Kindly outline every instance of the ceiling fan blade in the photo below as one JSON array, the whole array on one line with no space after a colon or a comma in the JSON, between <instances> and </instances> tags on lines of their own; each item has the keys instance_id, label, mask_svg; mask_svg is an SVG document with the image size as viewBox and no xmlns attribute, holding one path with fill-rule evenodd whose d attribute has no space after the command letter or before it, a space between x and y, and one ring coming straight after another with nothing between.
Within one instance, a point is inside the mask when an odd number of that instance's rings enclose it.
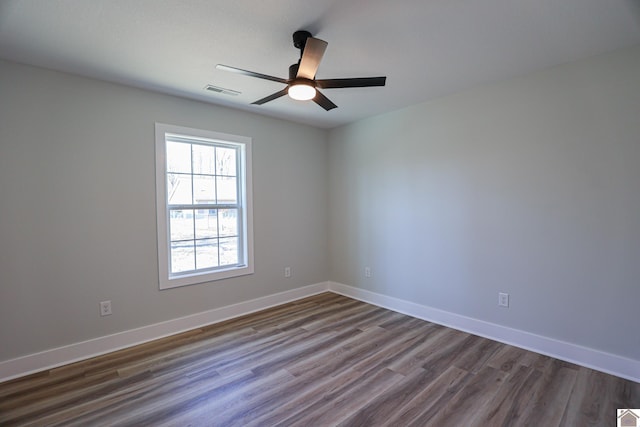
<instances>
[{"instance_id":1,"label":"ceiling fan blade","mask_svg":"<svg viewBox=\"0 0 640 427\"><path fill-rule=\"evenodd\" d=\"M221 64L217 64L216 68L221 70L258 78L277 82L287 84L290 82L288 80L277 77L267 75L237 68Z\"/></svg>"},{"instance_id":2,"label":"ceiling fan blade","mask_svg":"<svg viewBox=\"0 0 640 427\"><path fill-rule=\"evenodd\" d=\"M316 86L324 89L337 88L369 87L378 86L385 86L386 82L386 77L368 77L364 78L350 78L332 79L316 80Z\"/></svg>"},{"instance_id":3,"label":"ceiling fan blade","mask_svg":"<svg viewBox=\"0 0 640 427\"><path fill-rule=\"evenodd\" d=\"M313 80L328 44L327 42L322 40L311 37L308 37L306 41L303 51L297 75L296 78L303 78Z\"/></svg>"},{"instance_id":4,"label":"ceiling fan blade","mask_svg":"<svg viewBox=\"0 0 640 427\"><path fill-rule=\"evenodd\" d=\"M314 103L315 102L327 111L331 110L332 109L337 108L337 105L336 105L320 92L318 91L317 90L316 95L313 99Z\"/></svg>"},{"instance_id":5,"label":"ceiling fan blade","mask_svg":"<svg viewBox=\"0 0 640 427\"><path fill-rule=\"evenodd\" d=\"M288 87L284 89L266 97L251 103L257 105L261 105L267 102L274 100L283 96L287 94L288 88Z\"/></svg>"}]
</instances>

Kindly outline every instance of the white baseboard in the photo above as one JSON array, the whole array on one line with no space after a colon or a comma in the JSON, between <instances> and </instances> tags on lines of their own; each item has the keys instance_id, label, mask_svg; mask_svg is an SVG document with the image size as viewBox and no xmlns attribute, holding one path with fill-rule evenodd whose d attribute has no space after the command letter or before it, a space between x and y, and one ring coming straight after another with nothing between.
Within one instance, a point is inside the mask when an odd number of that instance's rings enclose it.
<instances>
[{"instance_id":1,"label":"white baseboard","mask_svg":"<svg viewBox=\"0 0 640 427\"><path fill-rule=\"evenodd\" d=\"M414 317L518 347L627 379L640 383L640 361L565 342L523 331L464 316L384 295L334 282L329 282L329 291L347 296L352 298Z\"/></svg>"},{"instance_id":2,"label":"white baseboard","mask_svg":"<svg viewBox=\"0 0 640 427\"><path fill-rule=\"evenodd\" d=\"M226 320L324 292L329 291L428 321L529 350L634 381L640 383L640 361L634 360L519 330L514 329L365 290L334 282L324 282L272 295L155 324L36 353L5 361L0 362L0 382L75 362Z\"/></svg>"},{"instance_id":3,"label":"white baseboard","mask_svg":"<svg viewBox=\"0 0 640 427\"><path fill-rule=\"evenodd\" d=\"M0 362L0 382L75 362L172 335L219 322L324 292L328 291L328 282L323 282L219 308L175 319L81 342L40 352L9 360Z\"/></svg>"}]
</instances>

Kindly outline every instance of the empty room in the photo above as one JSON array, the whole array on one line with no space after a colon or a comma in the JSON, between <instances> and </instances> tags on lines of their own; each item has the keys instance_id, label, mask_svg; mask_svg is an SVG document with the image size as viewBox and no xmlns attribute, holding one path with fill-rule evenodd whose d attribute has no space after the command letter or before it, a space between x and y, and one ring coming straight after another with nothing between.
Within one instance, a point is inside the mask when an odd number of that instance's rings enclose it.
<instances>
[{"instance_id":1,"label":"empty room","mask_svg":"<svg viewBox=\"0 0 640 427\"><path fill-rule=\"evenodd\" d=\"M640 68L640 0L532 0L318 1L6 0L0 2L0 426L640 426Z\"/></svg>"}]
</instances>

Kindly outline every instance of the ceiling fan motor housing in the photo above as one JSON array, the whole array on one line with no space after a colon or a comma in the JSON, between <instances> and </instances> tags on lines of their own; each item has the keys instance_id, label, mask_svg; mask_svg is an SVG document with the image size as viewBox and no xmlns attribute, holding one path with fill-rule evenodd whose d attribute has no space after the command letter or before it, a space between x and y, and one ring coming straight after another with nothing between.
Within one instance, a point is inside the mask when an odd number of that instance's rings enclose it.
<instances>
[{"instance_id":1,"label":"ceiling fan motor housing","mask_svg":"<svg viewBox=\"0 0 640 427\"><path fill-rule=\"evenodd\" d=\"M289 80L293 80L296 78L298 71L299 67L299 63L294 63L296 64L292 64L289 68Z\"/></svg>"},{"instance_id":2,"label":"ceiling fan motor housing","mask_svg":"<svg viewBox=\"0 0 640 427\"><path fill-rule=\"evenodd\" d=\"M315 87L316 85L314 80L307 79L305 78L301 78L297 77L299 67L299 63L296 63L289 66L289 80L292 84L301 83L309 85Z\"/></svg>"}]
</instances>

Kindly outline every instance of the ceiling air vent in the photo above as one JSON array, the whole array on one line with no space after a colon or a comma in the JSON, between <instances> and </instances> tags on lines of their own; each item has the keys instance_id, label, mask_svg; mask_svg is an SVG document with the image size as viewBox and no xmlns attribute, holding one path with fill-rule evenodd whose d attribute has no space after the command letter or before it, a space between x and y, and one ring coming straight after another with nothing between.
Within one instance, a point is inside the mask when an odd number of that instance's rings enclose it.
<instances>
[{"instance_id":1,"label":"ceiling air vent","mask_svg":"<svg viewBox=\"0 0 640 427\"><path fill-rule=\"evenodd\" d=\"M240 94L241 92L212 85L208 84L210 85L206 85L204 89L208 91L214 92L226 95L236 96Z\"/></svg>"}]
</instances>

